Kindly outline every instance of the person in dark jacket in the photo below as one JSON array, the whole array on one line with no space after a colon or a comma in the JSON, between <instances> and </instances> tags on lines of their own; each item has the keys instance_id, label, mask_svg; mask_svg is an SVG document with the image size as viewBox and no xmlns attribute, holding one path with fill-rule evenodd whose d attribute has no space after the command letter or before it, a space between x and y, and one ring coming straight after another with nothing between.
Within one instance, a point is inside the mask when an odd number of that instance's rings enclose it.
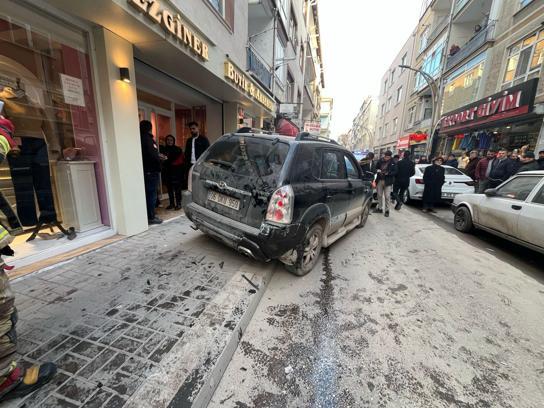
<instances>
[{"instance_id":1,"label":"person in dark jacket","mask_svg":"<svg viewBox=\"0 0 544 408\"><path fill-rule=\"evenodd\" d=\"M190 122L188 125L191 133L191 137L187 140L186 144L185 153L185 159L186 163L189 167L196 163L198 159L206 150L210 145L209 140L205 136L200 134L199 126L197 122Z\"/></svg>"},{"instance_id":2,"label":"person in dark jacket","mask_svg":"<svg viewBox=\"0 0 544 408\"><path fill-rule=\"evenodd\" d=\"M375 174L376 174L376 161L373 160L375 156L373 152L369 152L365 158L360 161L361 168L363 172L363 178L368 179L372 180L373 179Z\"/></svg>"},{"instance_id":3,"label":"person in dark jacket","mask_svg":"<svg viewBox=\"0 0 544 408\"><path fill-rule=\"evenodd\" d=\"M415 164L411 160L411 156L409 151L405 151L403 154L403 158L397 163L397 173L395 179L393 190L393 195L396 201L395 210L400 210L402 206L403 201L402 200L409 186L410 179L415 173Z\"/></svg>"},{"instance_id":4,"label":"person in dark jacket","mask_svg":"<svg viewBox=\"0 0 544 408\"><path fill-rule=\"evenodd\" d=\"M531 171L540 170L540 168L539 164L535 159L535 157L534 152L530 151L526 151L523 155L520 161L522 163L517 170L516 174L517 173L528 171Z\"/></svg>"},{"instance_id":5,"label":"person in dark jacket","mask_svg":"<svg viewBox=\"0 0 544 408\"><path fill-rule=\"evenodd\" d=\"M428 164L429 162L426 156L421 156L418 161L418 164Z\"/></svg>"},{"instance_id":6,"label":"person in dark jacket","mask_svg":"<svg viewBox=\"0 0 544 408\"><path fill-rule=\"evenodd\" d=\"M539 159L537 161L539 164L541 170L544 170L544 150L540 150L538 154L539 154Z\"/></svg>"},{"instance_id":7,"label":"person in dark jacket","mask_svg":"<svg viewBox=\"0 0 544 408\"><path fill-rule=\"evenodd\" d=\"M478 156L478 151L474 150L472 151L471 151L469 156L469 160L464 170L466 174L474 180L476 180L476 169L478 164L480 160Z\"/></svg>"},{"instance_id":8,"label":"person in dark jacket","mask_svg":"<svg viewBox=\"0 0 544 408\"><path fill-rule=\"evenodd\" d=\"M454 154L450 153L447 160L446 160L444 164L458 169L459 163L457 159Z\"/></svg>"},{"instance_id":9,"label":"person in dark jacket","mask_svg":"<svg viewBox=\"0 0 544 408\"><path fill-rule=\"evenodd\" d=\"M397 165L392 158L392 152L388 150L385 152L383 157L377 162L376 177L378 201L378 205L374 211L376 213L384 213L385 217L389 217L389 211L392 189L397 171Z\"/></svg>"},{"instance_id":10,"label":"person in dark jacket","mask_svg":"<svg viewBox=\"0 0 544 408\"><path fill-rule=\"evenodd\" d=\"M495 188L501 184L513 175L514 167L514 162L507 157L507 150L502 149L498 151L497 158L491 164L491 169L488 176L489 182L489 188Z\"/></svg>"},{"instance_id":11,"label":"person in dark jacket","mask_svg":"<svg viewBox=\"0 0 544 408\"><path fill-rule=\"evenodd\" d=\"M424 184L423 201L423 212L435 212L434 205L441 202L441 195L442 187L445 181L445 169L442 167L443 161L442 157L437 157L433 160L432 165L425 167L423 179Z\"/></svg>"},{"instance_id":12,"label":"person in dark jacket","mask_svg":"<svg viewBox=\"0 0 544 408\"><path fill-rule=\"evenodd\" d=\"M521 157L523 153L520 155L517 150L514 150L511 154L509 158L512 162L512 174L516 174L519 170L519 169L523 164Z\"/></svg>"},{"instance_id":13,"label":"person in dark jacket","mask_svg":"<svg viewBox=\"0 0 544 408\"><path fill-rule=\"evenodd\" d=\"M167 187L169 198L169 206L165 209L169 210L173 209L177 210L181 209L181 194L184 182L184 157L182 149L175 144L175 137L172 135L167 135L165 139L166 145L160 148L162 154L166 156L166 160L163 162L162 179Z\"/></svg>"},{"instance_id":14,"label":"person in dark jacket","mask_svg":"<svg viewBox=\"0 0 544 408\"><path fill-rule=\"evenodd\" d=\"M475 181L477 182L478 186L477 192L482 195L488 187L489 183L488 177L493 163L496 159L496 152L492 150L488 150L486 157L480 160L476 166L475 177Z\"/></svg>"},{"instance_id":15,"label":"person in dark jacket","mask_svg":"<svg viewBox=\"0 0 544 408\"><path fill-rule=\"evenodd\" d=\"M158 148L151 132L152 130L152 126L151 122L147 120L140 121L140 130L142 157L143 163L145 189L146 195L147 215L149 224L159 224L163 221L155 215L155 208L157 197L161 168L161 160Z\"/></svg>"}]
</instances>

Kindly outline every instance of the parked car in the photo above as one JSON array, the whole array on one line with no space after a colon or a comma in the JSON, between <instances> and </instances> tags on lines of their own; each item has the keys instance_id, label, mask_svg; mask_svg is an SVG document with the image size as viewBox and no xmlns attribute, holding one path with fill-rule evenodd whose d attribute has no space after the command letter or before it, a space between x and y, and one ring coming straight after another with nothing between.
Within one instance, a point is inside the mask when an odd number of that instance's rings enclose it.
<instances>
[{"instance_id":1,"label":"parked car","mask_svg":"<svg viewBox=\"0 0 544 408\"><path fill-rule=\"evenodd\" d=\"M309 272L315 266L322 247L327 247L356 227L364 227L370 211L370 182L364 180L359 164L351 152L332 141L324 141L305 133L294 138L275 135L241 134L226 134L214 143L200 158L191 170L189 191L185 193L184 208L188 217L198 229L246 255L259 260L267 261L278 259L285 264L288 270L300 276Z\"/></svg>"},{"instance_id":2,"label":"parked car","mask_svg":"<svg viewBox=\"0 0 544 408\"><path fill-rule=\"evenodd\" d=\"M442 188L442 200L452 200L459 194L469 194L475 192L474 181L468 176L459 170L447 165L443 165L445 172L445 182ZM411 177L409 187L402 198L404 203L408 203L412 200L422 200L424 188L423 176L425 169L430 164L416 164L415 169L415 175Z\"/></svg>"},{"instance_id":3,"label":"parked car","mask_svg":"<svg viewBox=\"0 0 544 408\"><path fill-rule=\"evenodd\" d=\"M486 190L484 194L464 194L456 196L452 205L452 209L454 213L454 224L457 231L468 232L475 228L481 229L537 251L544 254L544 171L529 171L519 173L496 188Z\"/></svg>"}]
</instances>

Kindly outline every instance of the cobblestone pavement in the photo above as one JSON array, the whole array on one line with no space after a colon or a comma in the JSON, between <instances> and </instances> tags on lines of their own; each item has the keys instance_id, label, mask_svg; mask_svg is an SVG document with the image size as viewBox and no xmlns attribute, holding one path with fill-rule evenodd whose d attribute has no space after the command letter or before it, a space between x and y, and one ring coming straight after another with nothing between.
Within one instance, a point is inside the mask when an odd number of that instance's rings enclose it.
<instances>
[{"instance_id":1,"label":"cobblestone pavement","mask_svg":"<svg viewBox=\"0 0 544 408\"><path fill-rule=\"evenodd\" d=\"M19 360L29 365L36 362L53 361L58 364L59 372L54 381L25 399L6 403L1 407L61 407L116 408L124 406L131 396L150 379L159 378L159 388L169 386L165 377L171 373L162 365L165 360L175 361L169 354L184 347L188 333L205 318L204 327L220 326L228 316L223 316L217 302L225 302L223 290L239 269L250 261L234 252L219 245L203 235L190 229L188 220L182 217L138 235L116 243L45 271L39 272L13 282L19 316L17 328ZM151 406L137 401L131 406ZM209 329L210 337L219 333Z\"/></svg>"}]
</instances>

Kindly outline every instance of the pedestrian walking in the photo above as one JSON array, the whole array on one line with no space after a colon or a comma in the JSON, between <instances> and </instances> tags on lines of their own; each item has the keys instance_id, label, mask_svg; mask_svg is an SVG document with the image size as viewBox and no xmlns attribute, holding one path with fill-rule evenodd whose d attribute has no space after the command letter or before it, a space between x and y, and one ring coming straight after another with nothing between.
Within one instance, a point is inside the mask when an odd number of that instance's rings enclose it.
<instances>
[{"instance_id":1,"label":"pedestrian walking","mask_svg":"<svg viewBox=\"0 0 544 408\"><path fill-rule=\"evenodd\" d=\"M453 153L449 153L448 157L444 164L455 168L458 168L459 163L458 160Z\"/></svg>"},{"instance_id":2,"label":"pedestrian walking","mask_svg":"<svg viewBox=\"0 0 544 408\"><path fill-rule=\"evenodd\" d=\"M491 163L491 167L488 178L489 180L489 188L495 188L501 184L513 175L514 169L514 162L507 157L507 151L504 149L500 149L498 153L496 159Z\"/></svg>"},{"instance_id":3,"label":"pedestrian walking","mask_svg":"<svg viewBox=\"0 0 544 408\"><path fill-rule=\"evenodd\" d=\"M155 207L157 199L161 168L161 160L159 150L151 132L152 132L152 126L151 122L147 120L140 121L140 131L142 155L144 175L144 179L146 199L148 224L161 224L162 220L155 215Z\"/></svg>"},{"instance_id":4,"label":"pedestrian walking","mask_svg":"<svg viewBox=\"0 0 544 408\"><path fill-rule=\"evenodd\" d=\"M465 174L466 174L474 180L476 180L476 169L478 164L480 160L478 156L478 151L474 150L472 151L471 151L469 156L469 160L464 170Z\"/></svg>"},{"instance_id":5,"label":"pedestrian walking","mask_svg":"<svg viewBox=\"0 0 544 408\"><path fill-rule=\"evenodd\" d=\"M429 162L426 156L421 156L418 161L418 164L429 164Z\"/></svg>"},{"instance_id":6,"label":"pedestrian walking","mask_svg":"<svg viewBox=\"0 0 544 408\"><path fill-rule=\"evenodd\" d=\"M403 158L397 163L397 173L395 177L394 185L393 190L393 195L396 201L395 210L400 210L402 206L404 197L409 186L410 179L415 173L415 163L411 159L411 155L409 151L405 151L403 154Z\"/></svg>"},{"instance_id":7,"label":"pedestrian walking","mask_svg":"<svg viewBox=\"0 0 544 408\"><path fill-rule=\"evenodd\" d=\"M541 170L544 170L544 150L542 150L538 152L539 156L539 157L537 161L539 164Z\"/></svg>"},{"instance_id":8,"label":"pedestrian walking","mask_svg":"<svg viewBox=\"0 0 544 408\"><path fill-rule=\"evenodd\" d=\"M442 157L437 157L433 160L432 165L425 167L423 179L424 184L423 201L423 212L435 212L434 208L435 204L441 202L441 195L442 187L445 181L445 171L443 166L442 168L443 161Z\"/></svg>"},{"instance_id":9,"label":"pedestrian walking","mask_svg":"<svg viewBox=\"0 0 544 408\"><path fill-rule=\"evenodd\" d=\"M163 162L162 175L162 179L167 187L169 199L169 206L165 209L170 210L181 210L181 194L185 178L184 175L184 159L183 150L175 144L176 141L174 135L167 135L165 139L166 145L161 147L161 153L165 155L167 159Z\"/></svg>"},{"instance_id":10,"label":"pedestrian walking","mask_svg":"<svg viewBox=\"0 0 544 408\"><path fill-rule=\"evenodd\" d=\"M397 171L397 167L392 158L392 152L388 150L385 152L383 157L379 160L377 164L376 177L378 201L378 205L374 212L379 213L383 212L385 217L389 217L390 204L392 189Z\"/></svg>"},{"instance_id":11,"label":"pedestrian walking","mask_svg":"<svg viewBox=\"0 0 544 408\"><path fill-rule=\"evenodd\" d=\"M486 157L479 161L476 167L475 174L475 180L478 184L478 188L477 192L482 195L489 187L489 181L488 177L491 170L491 165L495 160L496 156L496 152L492 150L488 150Z\"/></svg>"},{"instance_id":12,"label":"pedestrian walking","mask_svg":"<svg viewBox=\"0 0 544 408\"><path fill-rule=\"evenodd\" d=\"M521 172L539 170L540 168L539 164L535 158L534 152L530 151L526 151L520 160L521 164L517 169L516 173L520 173Z\"/></svg>"}]
</instances>

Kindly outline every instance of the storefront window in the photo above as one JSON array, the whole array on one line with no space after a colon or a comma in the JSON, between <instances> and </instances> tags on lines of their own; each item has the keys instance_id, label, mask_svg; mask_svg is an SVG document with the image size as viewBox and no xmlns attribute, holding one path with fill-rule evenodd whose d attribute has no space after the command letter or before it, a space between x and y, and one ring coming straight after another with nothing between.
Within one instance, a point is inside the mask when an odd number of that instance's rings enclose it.
<instances>
[{"instance_id":1,"label":"storefront window","mask_svg":"<svg viewBox=\"0 0 544 408\"><path fill-rule=\"evenodd\" d=\"M60 237L59 226L72 227L78 232L84 232L110 223L109 218L90 60L87 50L87 40L84 34L12 2L8 2L9 15L0 14L0 101L3 105L3 123L13 127L11 149L1 164L0 211L4 216L7 227L25 238L43 224L58 225L52 232L42 232L37 236L35 244L39 243L40 238Z\"/></svg>"},{"instance_id":2,"label":"storefront window","mask_svg":"<svg viewBox=\"0 0 544 408\"><path fill-rule=\"evenodd\" d=\"M445 84L443 101L442 112L450 112L477 99L479 88L483 73L486 54L482 53L457 70L448 77Z\"/></svg>"}]
</instances>

